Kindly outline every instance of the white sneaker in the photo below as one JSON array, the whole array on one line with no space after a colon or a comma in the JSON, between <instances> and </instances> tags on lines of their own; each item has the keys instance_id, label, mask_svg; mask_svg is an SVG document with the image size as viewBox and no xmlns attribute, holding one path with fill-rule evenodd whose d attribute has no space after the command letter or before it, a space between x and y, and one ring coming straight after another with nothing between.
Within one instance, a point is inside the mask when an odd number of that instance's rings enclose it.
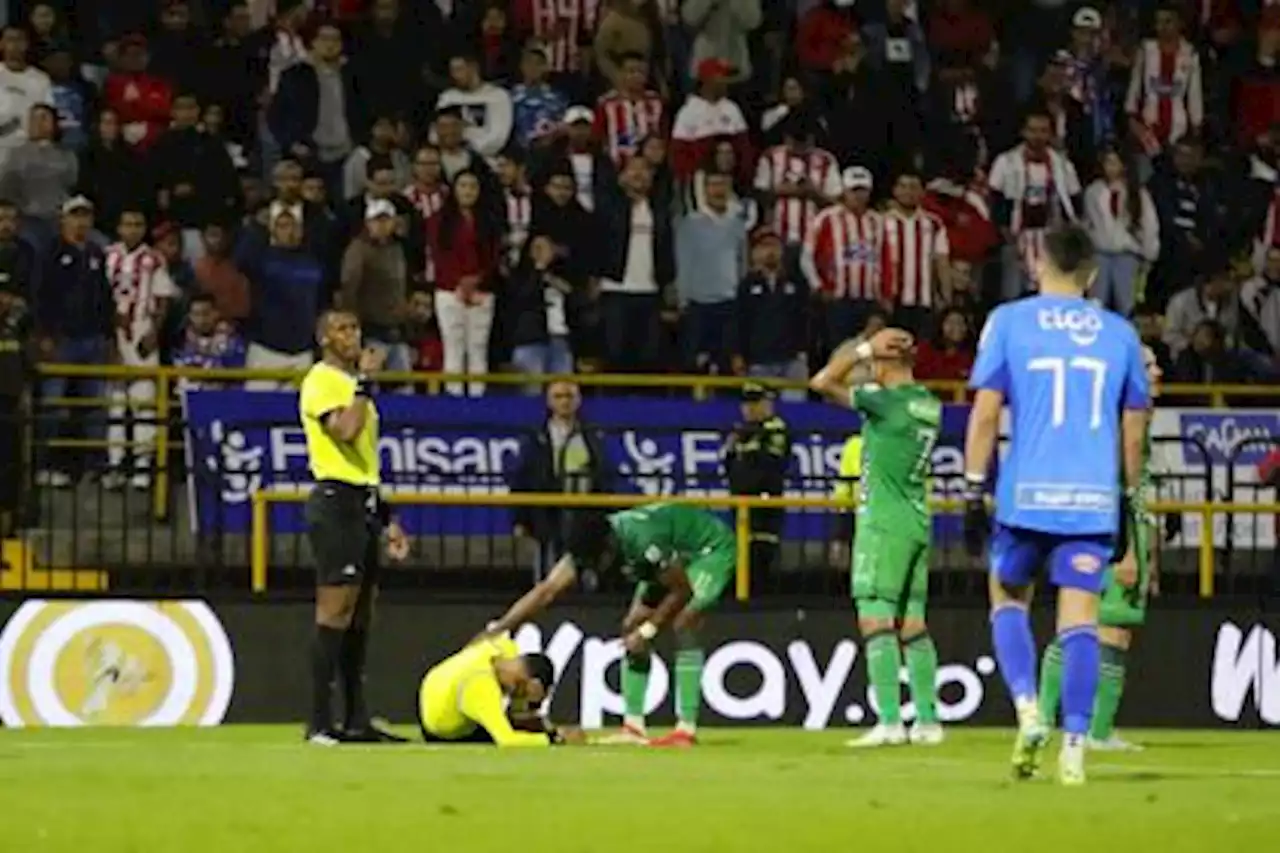
<instances>
[{"instance_id":1,"label":"white sneaker","mask_svg":"<svg viewBox=\"0 0 1280 853\"><path fill-rule=\"evenodd\" d=\"M104 474L101 479L101 484L104 489L115 492L123 490L127 482L127 476L121 472L112 470Z\"/></svg>"},{"instance_id":2,"label":"white sneaker","mask_svg":"<svg viewBox=\"0 0 1280 853\"><path fill-rule=\"evenodd\" d=\"M136 473L129 480L131 488L137 491L148 491L151 487L152 480L150 473Z\"/></svg>"},{"instance_id":3,"label":"white sneaker","mask_svg":"<svg viewBox=\"0 0 1280 853\"><path fill-rule=\"evenodd\" d=\"M331 734L324 732L314 732L307 737L307 743L312 745L330 747L339 745L340 741Z\"/></svg>"},{"instance_id":4,"label":"white sneaker","mask_svg":"<svg viewBox=\"0 0 1280 853\"><path fill-rule=\"evenodd\" d=\"M61 489L69 488L72 484L72 479L70 475L65 472L59 471L52 471L49 484L54 488Z\"/></svg>"},{"instance_id":5,"label":"white sneaker","mask_svg":"<svg viewBox=\"0 0 1280 853\"><path fill-rule=\"evenodd\" d=\"M1085 751L1083 739L1079 739L1074 744L1069 737L1063 744L1058 761L1058 780L1060 784L1070 787L1081 786L1086 783L1085 765Z\"/></svg>"},{"instance_id":6,"label":"white sneaker","mask_svg":"<svg viewBox=\"0 0 1280 853\"><path fill-rule=\"evenodd\" d=\"M878 724L860 737L845 741L845 746L853 748L871 748L887 746L900 746L908 743L908 736L906 728L901 723L890 725Z\"/></svg>"},{"instance_id":7,"label":"white sneaker","mask_svg":"<svg viewBox=\"0 0 1280 853\"><path fill-rule=\"evenodd\" d=\"M641 746L648 745L649 741L645 728L630 721L624 721L619 731L615 734L603 736L593 742L604 745L628 745Z\"/></svg>"},{"instance_id":8,"label":"white sneaker","mask_svg":"<svg viewBox=\"0 0 1280 853\"><path fill-rule=\"evenodd\" d=\"M1117 734L1113 733L1110 737L1104 740L1098 740L1091 737L1087 739L1087 748L1092 751L1109 752L1140 752L1145 749L1140 745L1126 741Z\"/></svg>"},{"instance_id":9,"label":"white sneaker","mask_svg":"<svg viewBox=\"0 0 1280 853\"><path fill-rule=\"evenodd\" d=\"M943 727L939 724L924 724L917 722L911 726L909 733L909 740L912 745L934 746L942 744L945 738Z\"/></svg>"}]
</instances>

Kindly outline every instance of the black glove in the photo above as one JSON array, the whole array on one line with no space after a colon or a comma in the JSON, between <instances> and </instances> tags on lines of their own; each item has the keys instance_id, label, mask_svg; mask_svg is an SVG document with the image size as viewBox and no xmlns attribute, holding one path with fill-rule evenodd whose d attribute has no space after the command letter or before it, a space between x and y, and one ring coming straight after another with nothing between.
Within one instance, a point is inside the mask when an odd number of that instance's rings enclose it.
<instances>
[{"instance_id":1,"label":"black glove","mask_svg":"<svg viewBox=\"0 0 1280 853\"><path fill-rule=\"evenodd\" d=\"M1120 517L1113 552L1110 561L1112 565L1120 563L1127 553L1132 532L1131 527L1131 518L1133 511L1130 495L1127 491L1122 495L1120 505Z\"/></svg>"},{"instance_id":2,"label":"black glove","mask_svg":"<svg viewBox=\"0 0 1280 853\"><path fill-rule=\"evenodd\" d=\"M964 495L964 539L966 551L973 557L980 557L990 533L991 524L985 500L984 481L966 476Z\"/></svg>"},{"instance_id":3,"label":"black glove","mask_svg":"<svg viewBox=\"0 0 1280 853\"><path fill-rule=\"evenodd\" d=\"M1184 525L1183 515L1180 513L1169 513L1164 516L1164 535L1166 544L1182 534Z\"/></svg>"}]
</instances>

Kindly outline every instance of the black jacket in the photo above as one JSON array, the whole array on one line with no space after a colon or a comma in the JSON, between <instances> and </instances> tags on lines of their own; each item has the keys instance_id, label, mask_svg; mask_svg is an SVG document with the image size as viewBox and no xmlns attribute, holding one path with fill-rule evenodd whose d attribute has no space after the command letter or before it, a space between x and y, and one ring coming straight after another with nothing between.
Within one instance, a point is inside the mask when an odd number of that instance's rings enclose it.
<instances>
[{"instance_id":1,"label":"black jacket","mask_svg":"<svg viewBox=\"0 0 1280 853\"><path fill-rule=\"evenodd\" d=\"M559 207L542 193L533 198L529 234L548 236L562 250L559 265L565 276L575 282L586 277L593 271L591 267L594 249L596 245L598 222L593 213L583 208L576 198L572 198L564 207Z\"/></svg>"},{"instance_id":2,"label":"black jacket","mask_svg":"<svg viewBox=\"0 0 1280 853\"><path fill-rule=\"evenodd\" d=\"M114 233L121 211L126 207L140 206L150 215L155 209L155 199L144 165L147 161L121 142L109 148L98 142L92 142L79 156L79 168L76 192L93 200L95 207L95 219L100 229L107 233Z\"/></svg>"},{"instance_id":3,"label":"black jacket","mask_svg":"<svg viewBox=\"0 0 1280 853\"><path fill-rule=\"evenodd\" d=\"M548 273L537 270L527 259L512 275L507 285L504 310L509 322L510 345L514 347L542 343L549 341L548 322L547 291L553 286L545 280ZM576 283L570 281L558 267L548 272L559 277L576 290L564 295L564 309L566 322L572 330L579 293L576 289Z\"/></svg>"},{"instance_id":4,"label":"black jacket","mask_svg":"<svg viewBox=\"0 0 1280 853\"><path fill-rule=\"evenodd\" d=\"M737 295L735 320L730 330L733 351L749 364L768 364L788 362L808 350L807 334L809 301L809 288L803 277L781 274L771 283L762 273L754 272L747 275L740 284Z\"/></svg>"},{"instance_id":5,"label":"black jacket","mask_svg":"<svg viewBox=\"0 0 1280 853\"><path fill-rule=\"evenodd\" d=\"M546 422L523 443L517 464L509 478L511 492L563 492L568 491L556 473L556 461L553 457L554 447L548 426ZM605 437L601 430L579 421L576 434L580 434L586 446L589 456L586 486L573 491L603 494L612 493L615 475L605 453ZM562 511L554 508L519 507L513 511L513 523L526 527L535 538L544 541L558 539L560 535L559 524L563 517Z\"/></svg>"},{"instance_id":6,"label":"black jacket","mask_svg":"<svg viewBox=\"0 0 1280 853\"><path fill-rule=\"evenodd\" d=\"M223 141L194 128L171 130L158 140L151 156L156 182L157 199L163 191L169 196L168 218L180 226L201 227L207 223L231 221L236 217L239 185L234 166ZM176 195L175 188L184 184L192 188L190 195Z\"/></svg>"},{"instance_id":7,"label":"black jacket","mask_svg":"<svg viewBox=\"0 0 1280 853\"><path fill-rule=\"evenodd\" d=\"M42 335L63 339L113 338L114 334L115 308L106 272L104 250L90 241L80 248L59 239L53 242L43 257L34 294L34 316L37 329Z\"/></svg>"},{"instance_id":8,"label":"black jacket","mask_svg":"<svg viewBox=\"0 0 1280 853\"><path fill-rule=\"evenodd\" d=\"M35 250L32 245L20 237L16 237L11 243L0 243L0 290L14 294L26 301L33 298L38 270Z\"/></svg>"},{"instance_id":9,"label":"black jacket","mask_svg":"<svg viewBox=\"0 0 1280 853\"><path fill-rule=\"evenodd\" d=\"M546 148L536 151L531 160L529 168L529 183L537 191L541 191L553 169L569 162L568 140L561 139L551 143ZM592 155L593 168L592 173L592 196L596 201L598 209L602 199L617 191L618 181L618 172L611 159L597 148Z\"/></svg>"},{"instance_id":10,"label":"black jacket","mask_svg":"<svg viewBox=\"0 0 1280 853\"><path fill-rule=\"evenodd\" d=\"M596 250L595 272L599 277L620 282L624 276L630 243L632 204L629 198L616 189L597 199L597 213L599 228ZM660 289L675 280L675 270L673 228L668 212L657 200L650 200L653 222L653 269L656 282Z\"/></svg>"},{"instance_id":11,"label":"black jacket","mask_svg":"<svg viewBox=\"0 0 1280 853\"><path fill-rule=\"evenodd\" d=\"M277 90L268 111L268 124L273 135L283 151L288 152L295 144L302 144L315 151L316 145L313 138L318 119L319 101L319 81L315 67L309 62L298 62L281 74ZM365 138L368 128L368 120L354 74L348 63L340 69L344 90L344 106L350 135L353 145Z\"/></svg>"}]
</instances>

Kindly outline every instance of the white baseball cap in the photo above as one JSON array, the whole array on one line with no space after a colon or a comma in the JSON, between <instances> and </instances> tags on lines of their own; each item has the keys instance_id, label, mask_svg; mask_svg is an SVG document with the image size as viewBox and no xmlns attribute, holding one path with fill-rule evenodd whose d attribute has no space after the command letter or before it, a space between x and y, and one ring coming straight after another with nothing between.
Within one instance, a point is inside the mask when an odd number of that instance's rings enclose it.
<instances>
[{"instance_id":1,"label":"white baseball cap","mask_svg":"<svg viewBox=\"0 0 1280 853\"><path fill-rule=\"evenodd\" d=\"M1102 25L1102 19L1100 13L1094 8L1085 6L1078 9L1075 13L1072 20L1072 26L1080 28L1097 29L1101 29Z\"/></svg>"},{"instance_id":2,"label":"white baseball cap","mask_svg":"<svg viewBox=\"0 0 1280 853\"><path fill-rule=\"evenodd\" d=\"M377 199L370 202L366 207L365 216L366 221L375 219L381 217L396 217L396 210L393 204L389 201L385 199Z\"/></svg>"},{"instance_id":3,"label":"white baseball cap","mask_svg":"<svg viewBox=\"0 0 1280 853\"><path fill-rule=\"evenodd\" d=\"M841 177L842 181L842 187L847 190L860 189L871 189L873 185L873 176L869 169L859 166L852 166L844 170Z\"/></svg>"},{"instance_id":4,"label":"white baseball cap","mask_svg":"<svg viewBox=\"0 0 1280 853\"><path fill-rule=\"evenodd\" d=\"M586 106L576 105L567 109L563 118L563 123L567 125L575 124L579 122L594 123L594 114L592 110Z\"/></svg>"},{"instance_id":5,"label":"white baseball cap","mask_svg":"<svg viewBox=\"0 0 1280 853\"><path fill-rule=\"evenodd\" d=\"M84 195L76 195L66 200L61 206L61 214L67 214L82 210L93 210L94 206L91 200Z\"/></svg>"}]
</instances>

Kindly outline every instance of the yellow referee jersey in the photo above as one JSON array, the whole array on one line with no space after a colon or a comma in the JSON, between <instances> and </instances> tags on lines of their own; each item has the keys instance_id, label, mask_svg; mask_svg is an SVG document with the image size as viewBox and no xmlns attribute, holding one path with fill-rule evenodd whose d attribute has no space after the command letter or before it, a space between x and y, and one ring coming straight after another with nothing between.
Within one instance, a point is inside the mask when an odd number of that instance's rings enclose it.
<instances>
[{"instance_id":1,"label":"yellow referee jersey","mask_svg":"<svg viewBox=\"0 0 1280 853\"><path fill-rule=\"evenodd\" d=\"M457 740L467 737L479 727L484 728L497 746L549 746L550 740L546 734L517 731L511 726L505 706L505 698L493 666L495 659L510 660L520 656L519 648L508 634L470 645L433 667L422 679L419 694L419 715L423 728L430 734L445 740Z\"/></svg>"},{"instance_id":2,"label":"yellow referee jersey","mask_svg":"<svg viewBox=\"0 0 1280 853\"><path fill-rule=\"evenodd\" d=\"M348 407L354 398L357 385L356 377L324 362L318 362L308 371L301 385L299 407L308 453L310 470L316 480L332 480L359 486L376 486L380 484L379 460L377 446L379 422L376 406L370 401L370 411L359 434L350 442L339 442L327 432L322 421L330 413Z\"/></svg>"},{"instance_id":3,"label":"yellow referee jersey","mask_svg":"<svg viewBox=\"0 0 1280 853\"><path fill-rule=\"evenodd\" d=\"M839 473L839 479L833 491L833 497L838 500L847 501L852 500L854 495L855 481L861 474L861 464L862 442L861 436L855 434L846 441L841 454Z\"/></svg>"}]
</instances>

